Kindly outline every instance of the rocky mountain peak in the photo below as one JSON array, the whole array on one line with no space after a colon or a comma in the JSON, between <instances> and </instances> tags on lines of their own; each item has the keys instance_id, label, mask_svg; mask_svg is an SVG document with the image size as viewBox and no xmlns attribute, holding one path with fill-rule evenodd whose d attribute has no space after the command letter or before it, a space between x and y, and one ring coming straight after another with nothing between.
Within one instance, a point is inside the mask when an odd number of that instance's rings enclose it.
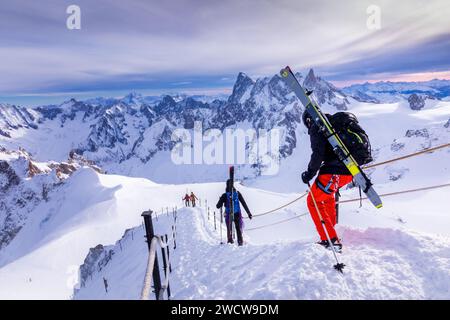
<instances>
[{"instance_id":1,"label":"rocky mountain peak","mask_svg":"<svg viewBox=\"0 0 450 320\"><path fill-rule=\"evenodd\" d=\"M315 74L313 69L311 68L308 73L303 83L305 88L309 90L314 90L317 86L318 79L317 78Z\"/></svg>"},{"instance_id":2,"label":"rocky mountain peak","mask_svg":"<svg viewBox=\"0 0 450 320\"><path fill-rule=\"evenodd\" d=\"M244 73L240 72L234 85L232 94L231 95L228 100L231 103L237 103L241 102L242 99L245 98L244 96L255 83L251 78Z\"/></svg>"},{"instance_id":3,"label":"rocky mountain peak","mask_svg":"<svg viewBox=\"0 0 450 320\"><path fill-rule=\"evenodd\" d=\"M345 94L328 81L326 81L315 75L314 70L310 69L303 83L304 87L308 90L312 90L317 101L320 105L328 104L334 107L339 110L347 110L349 103Z\"/></svg>"},{"instance_id":4,"label":"rocky mountain peak","mask_svg":"<svg viewBox=\"0 0 450 320\"><path fill-rule=\"evenodd\" d=\"M144 103L144 99L142 95L134 91L132 92L131 92L123 98L121 100L123 103L131 105L139 105L139 106Z\"/></svg>"}]
</instances>

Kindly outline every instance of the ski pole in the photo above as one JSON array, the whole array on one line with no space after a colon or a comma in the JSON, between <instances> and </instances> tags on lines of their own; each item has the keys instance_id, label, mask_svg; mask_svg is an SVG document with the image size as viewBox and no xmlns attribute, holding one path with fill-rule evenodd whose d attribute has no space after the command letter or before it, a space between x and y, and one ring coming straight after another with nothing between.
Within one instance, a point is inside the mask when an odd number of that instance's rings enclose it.
<instances>
[{"instance_id":1,"label":"ski pole","mask_svg":"<svg viewBox=\"0 0 450 320\"><path fill-rule=\"evenodd\" d=\"M334 257L337 263L334 267L339 272L343 273L343 269L345 266L345 264L339 262L333 243L332 243L330 238L326 227L325 222L321 215L317 204L311 188L310 184L308 183L309 192L313 201L316 210L318 214L320 219L327 238L329 245L331 246Z\"/></svg>"},{"instance_id":2,"label":"ski pole","mask_svg":"<svg viewBox=\"0 0 450 320\"><path fill-rule=\"evenodd\" d=\"M221 241L220 244L223 244L223 240L222 236L223 228L222 223L223 225L223 215L222 206L220 209L220 237Z\"/></svg>"}]
</instances>

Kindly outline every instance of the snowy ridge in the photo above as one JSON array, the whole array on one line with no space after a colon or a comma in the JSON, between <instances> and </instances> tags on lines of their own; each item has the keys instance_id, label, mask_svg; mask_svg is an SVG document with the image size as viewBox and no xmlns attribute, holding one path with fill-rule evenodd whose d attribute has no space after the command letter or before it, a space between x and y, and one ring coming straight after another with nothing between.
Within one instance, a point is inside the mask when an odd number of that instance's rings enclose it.
<instances>
[{"instance_id":1,"label":"snowy ridge","mask_svg":"<svg viewBox=\"0 0 450 320\"><path fill-rule=\"evenodd\" d=\"M37 129L38 127L36 123L37 113L34 111L26 108L13 105L5 104L0 104L0 135L7 138L11 138L10 131L16 130L20 128L31 129Z\"/></svg>"},{"instance_id":2,"label":"snowy ridge","mask_svg":"<svg viewBox=\"0 0 450 320\"><path fill-rule=\"evenodd\" d=\"M83 167L90 167L98 172L102 171L92 163L78 156L73 155L71 158L64 162L36 162L29 153L24 150L10 151L0 147L0 250L8 246L15 238L25 225L30 216L32 216L36 208L43 203L48 202L55 192L59 191L61 187L72 174Z\"/></svg>"},{"instance_id":3,"label":"snowy ridge","mask_svg":"<svg viewBox=\"0 0 450 320\"><path fill-rule=\"evenodd\" d=\"M183 209L179 211L178 248L172 252L172 265L174 271L171 276L171 288L174 299L444 299L448 297L449 285L447 280L450 274L450 242L448 238L383 228L370 228L365 231L346 227L341 229L343 237L348 245L340 258L347 266L343 277L333 270L331 253L319 246L306 241L279 242L275 240L270 244L250 243L241 248L229 245L220 245L220 240L202 209ZM143 241L126 241L122 252L118 252L98 275L75 295L75 299L137 299L144 274L147 247ZM110 291L106 294L103 287L102 277L109 279ZM136 228L134 233L143 238L144 232L142 228ZM163 216L155 225L165 224ZM437 265L430 265L429 261L437 261ZM132 261L125 262L130 259L130 254L134 257ZM116 245L112 250L120 251Z\"/></svg>"}]
</instances>

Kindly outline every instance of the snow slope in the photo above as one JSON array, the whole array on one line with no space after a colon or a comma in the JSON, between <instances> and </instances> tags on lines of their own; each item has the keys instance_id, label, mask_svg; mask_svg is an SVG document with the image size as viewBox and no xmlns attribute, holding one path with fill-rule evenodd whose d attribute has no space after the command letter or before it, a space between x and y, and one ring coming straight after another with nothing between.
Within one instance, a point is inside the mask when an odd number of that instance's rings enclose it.
<instances>
[{"instance_id":1,"label":"snow slope","mask_svg":"<svg viewBox=\"0 0 450 320\"><path fill-rule=\"evenodd\" d=\"M372 228L361 230L350 227L340 228L346 243L345 252L339 256L346 265L345 274L341 275L332 269L333 260L330 252L308 241L276 241L274 233L269 231L273 242L264 244L250 242L241 248L231 245L220 245L220 238L207 218L203 209L180 209L178 216L177 250L171 252L172 258L171 290L173 299L448 299L450 295L450 241L448 237L426 235L410 231L385 228ZM103 269L100 276L95 277L75 295L75 299L138 299L145 273L147 248L143 240L144 230L137 227L133 240L129 238L122 243L123 251L116 245L113 249L116 253L109 264ZM156 224L162 233L166 232L172 218L161 216ZM104 292L103 278L108 279L109 293Z\"/></svg>"},{"instance_id":2,"label":"snow slope","mask_svg":"<svg viewBox=\"0 0 450 320\"><path fill-rule=\"evenodd\" d=\"M89 249L99 243L114 243L123 233L125 229L140 224L140 212L149 207L148 198L139 196L144 193L154 189L156 185L147 180L99 175L90 169L84 169L75 173L55 197L37 207L22 230L10 244L0 252L0 282L9 284L0 286L0 298L32 298L60 299L69 298L74 287L67 284L72 269L78 267L82 262ZM158 205L163 205L153 194L153 204Z\"/></svg>"},{"instance_id":3,"label":"snow slope","mask_svg":"<svg viewBox=\"0 0 450 320\"><path fill-rule=\"evenodd\" d=\"M449 269L450 235L448 210L441 202L449 194L447 188L405 196L386 198L384 209L376 211L368 202L360 209L357 203L342 205L339 231L346 247L342 259L348 266L344 282L330 267L333 263L330 253L313 245L317 235L309 217L305 216L285 222L280 222L306 212L304 200L273 214L257 217L263 212L286 203L297 197L296 193L276 193L237 184L255 216L253 220L246 220L246 247L219 246L219 235L212 232L212 224L208 225L201 209L181 209L178 215L178 248L174 255L173 294L179 298L336 298L337 289L344 290L343 298L449 298ZM206 199L211 208L225 188L223 183L212 183L181 185L159 185L145 179L99 174L90 169L83 169L72 175L58 193L36 208L24 227L12 242L0 252L0 282L8 284L0 287L0 298L55 299L71 298L76 282L77 270L83 263L89 250L99 244L112 248L116 253L108 263L92 277L78 293L75 298L136 298L142 282L147 256L146 246L141 229L134 229L133 241L128 236L118 245L113 246L129 228L140 226L142 222L141 212L150 208L158 211L162 208L181 206L181 196L188 190L193 190L201 199L203 208ZM402 182L390 182L377 185L379 192L398 191ZM170 224L162 215L156 224L158 233L166 233ZM109 280L111 291L105 297L102 285L103 276ZM344 190L343 198L354 198L357 194L357 190ZM441 151L424 157L438 159L449 154ZM241 289L236 288L235 283L242 283ZM224 274L223 269L236 271ZM284 263L275 262L285 258ZM439 178L449 177L442 174Z\"/></svg>"}]
</instances>

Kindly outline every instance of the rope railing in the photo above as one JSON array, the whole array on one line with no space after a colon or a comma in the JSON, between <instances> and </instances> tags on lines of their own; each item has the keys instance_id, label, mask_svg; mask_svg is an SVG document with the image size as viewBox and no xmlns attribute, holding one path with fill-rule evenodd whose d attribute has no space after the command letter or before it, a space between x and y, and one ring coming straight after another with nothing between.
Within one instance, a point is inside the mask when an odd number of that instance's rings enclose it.
<instances>
[{"instance_id":1,"label":"rope railing","mask_svg":"<svg viewBox=\"0 0 450 320\"><path fill-rule=\"evenodd\" d=\"M153 238L150 245L150 249L148 258L146 271L144 279L144 284L141 292L141 296L140 299L143 300L149 300L150 296L152 277L154 271L154 267L156 255L157 238Z\"/></svg>"},{"instance_id":2,"label":"rope railing","mask_svg":"<svg viewBox=\"0 0 450 320\"><path fill-rule=\"evenodd\" d=\"M265 225L246 229L247 231L251 231L261 229L272 226L280 224L297 219L302 217L305 216L309 215L309 213L304 213L300 215L297 215L293 217L279 221L269 224Z\"/></svg>"},{"instance_id":3,"label":"rope railing","mask_svg":"<svg viewBox=\"0 0 450 320\"><path fill-rule=\"evenodd\" d=\"M450 147L450 143L448 143L437 146L423 149L423 150L403 156L385 161L369 165L364 166L361 168L366 169L368 169L376 167L387 164L406 159L410 158L427 153L428 153L441 149L448 147Z\"/></svg>"},{"instance_id":4,"label":"rope railing","mask_svg":"<svg viewBox=\"0 0 450 320\"><path fill-rule=\"evenodd\" d=\"M401 157L395 158L389 160L374 164L362 167L364 168L362 169L367 169L376 167L390 163L413 157L423 154L432 152L441 149L448 147L450 147L450 143L446 143L441 145L429 148L424 149L418 152L412 153ZM253 215L253 218L255 218L270 214L280 210L300 200L305 197L308 193L307 191L304 193L299 197L286 204L274 209L258 214ZM248 219L247 217L243 217L244 219Z\"/></svg>"},{"instance_id":5,"label":"rope railing","mask_svg":"<svg viewBox=\"0 0 450 320\"><path fill-rule=\"evenodd\" d=\"M404 190L400 191L382 194L380 194L380 197L385 197L398 195L416 192L429 190L442 188L449 187L450 187L450 183L448 184L437 185L435 186L423 187L415 189ZM359 198L344 200L338 201L337 204L347 203L354 202L362 200L369 200L367 199L369 198L365 197L363 198Z\"/></svg>"},{"instance_id":6,"label":"rope railing","mask_svg":"<svg viewBox=\"0 0 450 320\"><path fill-rule=\"evenodd\" d=\"M173 242L173 249L176 250L176 231L177 209L173 208L172 212L174 220L171 230L173 231L170 239L167 234L163 236L155 235L154 233L152 217L153 211L149 210L141 214L143 215L149 252L148 260L142 288L140 296L141 300L149 300L152 286L152 281L156 299L160 300L164 298L164 293L167 292L167 298L170 299L171 293L170 294L169 275L172 271L172 269L170 261L169 244ZM157 251L158 245L161 249L163 264L164 276L164 280L161 281ZM167 207L167 215L169 215L169 211Z\"/></svg>"},{"instance_id":7,"label":"rope railing","mask_svg":"<svg viewBox=\"0 0 450 320\"><path fill-rule=\"evenodd\" d=\"M437 189L448 187L450 187L450 183L446 184L439 185L426 187L405 190L394 192L382 194L381 193L380 197L386 197L404 194L422 191ZM251 231L254 230L261 229L286 222L308 215L310 213L305 213L303 214L273 223L261 226L246 229L247 231ZM356 198L354 199L342 200L335 203L340 204L355 202L362 200L368 200L368 198Z\"/></svg>"},{"instance_id":8,"label":"rope railing","mask_svg":"<svg viewBox=\"0 0 450 320\"><path fill-rule=\"evenodd\" d=\"M265 212L253 215L253 218L257 218L263 216L273 213L282 209L289 206L305 197L308 193L307 191L302 194L302 195L295 199L279 207ZM248 219L248 217L243 217L243 219Z\"/></svg>"},{"instance_id":9,"label":"rope railing","mask_svg":"<svg viewBox=\"0 0 450 320\"><path fill-rule=\"evenodd\" d=\"M387 164L410 158L420 155L433 152L445 148L450 147L450 143L447 143L437 146L423 149L423 150L381 162L370 165L363 166L362 169L368 169L373 168ZM381 194L380 197L385 197L416 192L448 187L450 186L450 184L444 184L442 185L432 186L389 193ZM281 206L262 213L252 215L256 218L274 213L279 211L289 206L305 197L309 193L307 191L295 199ZM259 229L293 220L308 214L303 214L298 216L287 219L272 224L246 229L249 231ZM358 198L338 201L337 204L349 203L369 199L366 197L362 198ZM207 201L205 201L205 207L208 211L208 221L209 219L209 208L207 205ZM215 211L214 213L214 224L215 222ZM243 217L243 219L250 219L247 217Z\"/></svg>"},{"instance_id":10,"label":"rope railing","mask_svg":"<svg viewBox=\"0 0 450 320\"><path fill-rule=\"evenodd\" d=\"M172 239L167 240L166 242L162 240L160 236L154 236L151 242L150 249L144 281L144 284L141 293L141 300L149 300L150 298L151 286L155 263L156 255L156 251L158 244L161 249L164 249L168 247L169 243ZM165 268L165 279L161 286L159 293L159 297L163 297L165 292L169 287L169 276L170 272L169 268ZM169 261L166 250L164 250L165 257L166 261Z\"/></svg>"}]
</instances>

